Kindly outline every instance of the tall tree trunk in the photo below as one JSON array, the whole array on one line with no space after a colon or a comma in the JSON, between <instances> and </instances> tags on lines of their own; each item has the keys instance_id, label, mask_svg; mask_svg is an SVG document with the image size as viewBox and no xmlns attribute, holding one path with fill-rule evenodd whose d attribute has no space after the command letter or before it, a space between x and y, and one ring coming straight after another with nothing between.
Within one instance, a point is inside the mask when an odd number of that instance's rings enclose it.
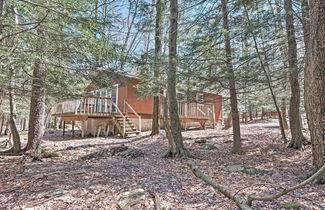
<instances>
[{"instance_id":1,"label":"tall tree trunk","mask_svg":"<svg viewBox=\"0 0 325 210\"><path fill-rule=\"evenodd\" d=\"M0 137L2 135L3 127L5 120L5 116L3 113L1 116L1 120L0 133Z\"/></svg>"},{"instance_id":2,"label":"tall tree trunk","mask_svg":"<svg viewBox=\"0 0 325 210\"><path fill-rule=\"evenodd\" d=\"M262 107L261 120L264 120L265 116L265 112L264 107Z\"/></svg>"},{"instance_id":3,"label":"tall tree trunk","mask_svg":"<svg viewBox=\"0 0 325 210\"><path fill-rule=\"evenodd\" d=\"M316 170L322 167L325 163L325 93L325 36L324 38L325 30L325 0L310 0L310 34L309 32L310 40L307 45L307 65L305 71L305 102L307 114L307 119L311 137L313 161L313 165ZM320 181L325 182L325 173Z\"/></svg>"},{"instance_id":4,"label":"tall tree trunk","mask_svg":"<svg viewBox=\"0 0 325 210\"><path fill-rule=\"evenodd\" d=\"M310 27L310 17L309 13L310 11L309 4L308 0L301 0L302 16L303 34L304 38L305 50L305 54L307 51L307 47L309 39Z\"/></svg>"},{"instance_id":5,"label":"tall tree trunk","mask_svg":"<svg viewBox=\"0 0 325 210\"><path fill-rule=\"evenodd\" d=\"M287 112L286 99L284 98L282 98L281 111L281 117L283 124L283 126L285 130L288 130L289 126L288 128L287 117Z\"/></svg>"},{"instance_id":6,"label":"tall tree trunk","mask_svg":"<svg viewBox=\"0 0 325 210\"><path fill-rule=\"evenodd\" d=\"M304 137L301 129L300 118L299 120L300 114L300 95L299 74L299 70L297 64L297 47L295 31L292 4L292 0L285 0L284 3L286 14L286 26L288 46L288 58L290 79L291 93L290 102L289 115L290 129L292 138L289 146L298 149L302 150L304 147L305 138Z\"/></svg>"},{"instance_id":7,"label":"tall tree trunk","mask_svg":"<svg viewBox=\"0 0 325 210\"><path fill-rule=\"evenodd\" d=\"M161 67L161 63L162 43L162 25L163 19L162 21L163 4L163 0L157 0L156 3L156 16L155 37L155 58L154 73L154 77L156 81L158 81ZM159 114L160 116L159 109L160 102L159 97L159 95L155 95L153 99L154 99L153 104L152 128L152 132L151 135L154 135L159 134ZM160 94L160 89L158 85L157 87L156 94Z\"/></svg>"},{"instance_id":8,"label":"tall tree trunk","mask_svg":"<svg viewBox=\"0 0 325 210\"><path fill-rule=\"evenodd\" d=\"M9 121L10 128L13 139L13 146L11 152L15 153L19 153L21 150L21 146L20 137L16 124L16 108L15 97L14 93L13 88L15 85L15 77L16 73L14 67L10 66L9 69L9 94L9 104L10 108ZM16 24L18 25L19 24L17 8L14 6L12 12L14 17L15 23ZM16 41L14 40L13 40L14 42Z\"/></svg>"},{"instance_id":9,"label":"tall tree trunk","mask_svg":"<svg viewBox=\"0 0 325 210\"><path fill-rule=\"evenodd\" d=\"M3 32L3 21L4 17L3 19L4 4L4 0L0 0L0 39L2 38Z\"/></svg>"},{"instance_id":10,"label":"tall tree trunk","mask_svg":"<svg viewBox=\"0 0 325 210\"><path fill-rule=\"evenodd\" d=\"M36 62L33 71L33 76L31 97L30 110L29 118L28 135L28 142L25 150L29 150L33 149L34 154L34 158L38 159L40 154L40 145L43 132L45 109L45 90L46 66L43 60L45 58L39 57ZM45 33L44 29L41 25L37 30L37 32L40 37L44 37Z\"/></svg>"},{"instance_id":11,"label":"tall tree trunk","mask_svg":"<svg viewBox=\"0 0 325 210\"><path fill-rule=\"evenodd\" d=\"M231 128L232 126L232 117L231 108L225 122L225 129Z\"/></svg>"},{"instance_id":12,"label":"tall tree trunk","mask_svg":"<svg viewBox=\"0 0 325 210\"><path fill-rule=\"evenodd\" d=\"M228 17L227 0L222 0L223 25L224 30L226 31L224 35L225 37L225 47L227 59L227 69L229 80L230 98L231 104L231 108L233 127L233 147L232 152L236 154L238 154L242 153L241 137L240 130L240 126L237 99L236 87L235 82L235 77L232 62L232 56L230 38L229 34Z\"/></svg>"},{"instance_id":13,"label":"tall tree trunk","mask_svg":"<svg viewBox=\"0 0 325 210\"><path fill-rule=\"evenodd\" d=\"M188 151L184 146L181 132L181 128L180 119L178 113L178 105L176 97L176 89L177 67L177 47L178 13L178 0L170 0L170 18L169 41L169 66L167 80L167 86L168 84L167 93L167 98L169 115L168 120L169 118L169 122L170 136L166 136L171 139L169 139L170 149L167 156L176 157L184 157L188 156Z\"/></svg>"},{"instance_id":14,"label":"tall tree trunk","mask_svg":"<svg viewBox=\"0 0 325 210\"><path fill-rule=\"evenodd\" d=\"M249 103L249 117L250 121L253 121L253 115L252 106L250 102Z\"/></svg>"}]
</instances>

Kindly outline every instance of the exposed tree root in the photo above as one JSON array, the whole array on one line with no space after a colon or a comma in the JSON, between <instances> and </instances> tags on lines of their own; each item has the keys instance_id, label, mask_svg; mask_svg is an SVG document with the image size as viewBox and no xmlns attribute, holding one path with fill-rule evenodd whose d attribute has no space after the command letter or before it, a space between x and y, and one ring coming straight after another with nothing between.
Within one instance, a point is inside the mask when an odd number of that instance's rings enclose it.
<instances>
[{"instance_id":1,"label":"exposed tree root","mask_svg":"<svg viewBox=\"0 0 325 210\"><path fill-rule=\"evenodd\" d=\"M325 171L325 163L318 171L309 178L306 180L292 187L287 188L284 190L276 194L271 196L259 197L250 196L248 199L247 203L248 205L252 205L252 202L255 200L264 201L268 201L277 199L284 195L289 193L306 185L315 181L319 181L317 180L322 176L323 178Z\"/></svg>"},{"instance_id":2,"label":"exposed tree root","mask_svg":"<svg viewBox=\"0 0 325 210\"><path fill-rule=\"evenodd\" d=\"M180 149L177 153L174 153L170 150L169 149L165 155L163 155L163 158L187 158L200 159L200 158L190 153L187 149L183 148L184 149Z\"/></svg>"},{"instance_id":3,"label":"exposed tree root","mask_svg":"<svg viewBox=\"0 0 325 210\"><path fill-rule=\"evenodd\" d=\"M291 140L290 144L287 146L290 148L296 149L302 151L304 150L306 145L311 144L311 142L308 142L305 137L300 137L302 138L296 141Z\"/></svg>"},{"instance_id":4,"label":"exposed tree root","mask_svg":"<svg viewBox=\"0 0 325 210\"><path fill-rule=\"evenodd\" d=\"M226 186L219 183L199 170L195 164L191 162L187 162L190 168L195 175L196 176L212 186L215 189L236 203L238 207L244 210L253 209L252 207L253 201L257 200L260 201L269 201L277 199L293 191L303 187L304 186L315 181L315 182L320 183L324 182L325 184L325 164L315 173L310 177L306 180L294 186L287 188L280 192L270 196L259 197L255 196L248 196L248 198L246 202L245 199L240 197L238 198L234 192Z\"/></svg>"}]
</instances>

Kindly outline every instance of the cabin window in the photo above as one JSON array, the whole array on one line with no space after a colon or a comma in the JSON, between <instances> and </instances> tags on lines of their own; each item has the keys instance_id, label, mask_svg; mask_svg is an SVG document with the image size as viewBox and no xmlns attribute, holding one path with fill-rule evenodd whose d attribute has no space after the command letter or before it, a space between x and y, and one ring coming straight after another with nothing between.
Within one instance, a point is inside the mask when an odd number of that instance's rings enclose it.
<instances>
[{"instance_id":1,"label":"cabin window","mask_svg":"<svg viewBox=\"0 0 325 210\"><path fill-rule=\"evenodd\" d=\"M111 88L104 88L93 91L92 90L92 94L96 97L105 97L103 98L98 98L93 100L95 101L91 102L96 108L96 112L107 112L111 109L110 106L111 105L109 101L110 100L104 99L107 98L111 98L111 99L116 105L118 102L118 85L111 86L113 87ZM116 112L117 111L115 106L112 107L112 112Z\"/></svg>"},{"instance_id":2,"label":"cabin window","mask_svg":"<svg viewBox=\"0 0 325 210\"><path fill-rule=\"evenodd\" d=\"M177 100L182 102L185 101L186 98L184 93L178 92L177 95Z\"/></svg>"},{"instance_id":3,"label":"cabin window","mask_svg":"<svg viewBox=\"0 0 325 210\"><path fill-rule=\"evenodd\" d=\"M196 101L199 103L204 103L204 94L202 93L197 93L196 97Z\"/></svg>"}]
</instances>

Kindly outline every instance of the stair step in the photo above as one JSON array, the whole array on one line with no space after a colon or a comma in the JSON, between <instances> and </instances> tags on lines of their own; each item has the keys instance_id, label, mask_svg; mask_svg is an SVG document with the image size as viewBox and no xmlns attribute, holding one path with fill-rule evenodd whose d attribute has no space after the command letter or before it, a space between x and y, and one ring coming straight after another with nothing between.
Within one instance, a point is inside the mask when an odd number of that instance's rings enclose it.
<instances>
[{"instance_id":1,"label":"stair step","mask_svg":"<svg viewBox=\"0 0 325 210\"><path fill-rule=\"evenodd\" d=\"M127 128L127 126L131 127L135 127L135 125L130 123L126 123L125 125ZM118 122L119 125L122 126L123 126L123 122L121 123Z\"/></svg>"},{"instance_id":2,"label":"stair step","mask_svg":"<svg viewBox=\"0 0 325 210\"><path fill-rule=\"evenodd\" d=\"M132 121L128 119L124 120L128 123L132 123ZM116 119L116 121L121 122L123 123L123 119Z\"/></svg>"},{"instance_id":3,"label":"stair step","mask_svg":"<svg viewBox=\"0 0 325 210\"><path fill-rule=\"evenodd\" d=\"M117 117L119 118L114 118L119 121L123 121L123 117ZM127 121L131 121L131 119L127 117L124 119Z\"/></svg>"},{"instance_id":4,"label":"stair step","mask_svg":"<svg viewBox=\"0 0 325 210\"><path fill-rule=\"evenodd\" d=\"M136 128L126 127L126 131L131 130L132 131L136 131L137 129Z\"/></svg>"},{"instance_id":5,"label":"stair step","mask_svg":"<svg viewBox=\"0 0 325 210\"><path fill-rule=\"evenodd\" d=\"M129 132L125 132L125 134L128 134L126 135L131 134L137 134L141 132L137 131L131 131Z\"/></svg>"},{"instance_id":6,"label":"stair step","mask_svg":"<svg viewBox=\"0 0 325 210\"><path fill-rule=\"evenodd\" d=\"M133 134L137 135L141 132L139 131L138 131L135 125L131 119L126 116L120 115L115 115L114 118L114 120L118 128L119 132L122 136L126 137ZM123 136L123 131L124 117L125 119L125 132Z\"/></svg>"}]
</instances>

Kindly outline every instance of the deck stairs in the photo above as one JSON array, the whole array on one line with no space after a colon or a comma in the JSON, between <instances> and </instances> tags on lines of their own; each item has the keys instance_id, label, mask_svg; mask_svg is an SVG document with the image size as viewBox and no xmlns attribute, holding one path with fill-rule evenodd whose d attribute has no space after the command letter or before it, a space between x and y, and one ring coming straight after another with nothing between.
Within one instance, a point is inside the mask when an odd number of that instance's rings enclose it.
<instances>
[{"instance_id":1,"label":"deck stairs","mask_svg":"<svg viewBox=\"0 0 325 210\"><path fill-rule=\"evenodd\" d=\"M139 134L140 132L131 119L125 115L117 115L113 116L113 121L117 132L124 138L131 137Z\"/></svg>"}]
</instances>

